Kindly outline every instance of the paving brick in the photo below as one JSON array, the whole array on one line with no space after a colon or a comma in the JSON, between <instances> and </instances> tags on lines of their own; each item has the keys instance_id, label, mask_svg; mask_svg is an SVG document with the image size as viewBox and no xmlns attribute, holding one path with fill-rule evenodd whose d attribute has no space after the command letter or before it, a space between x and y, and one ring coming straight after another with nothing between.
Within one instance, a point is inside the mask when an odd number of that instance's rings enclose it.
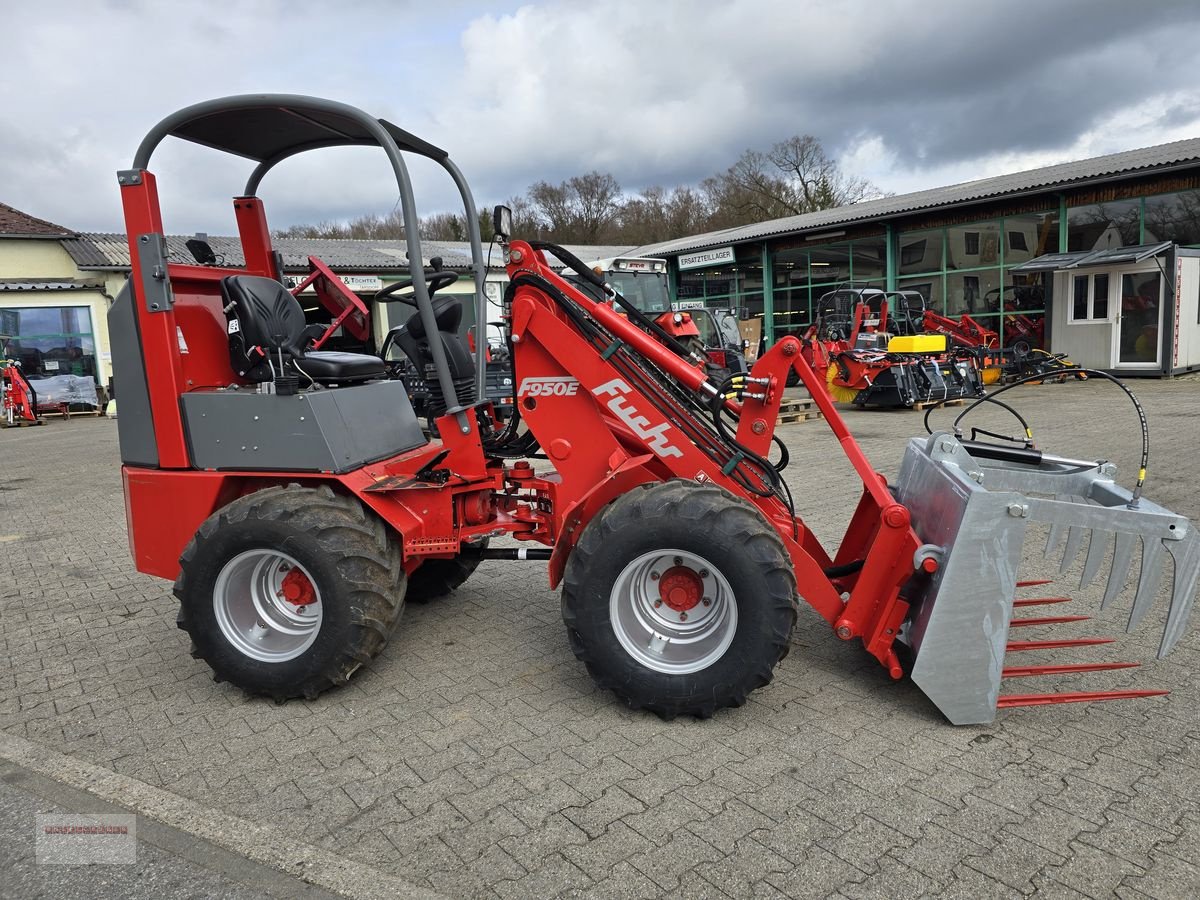
<instances>
[{"instance_id":1,"label":"paving brick","mask_svg":"<svg viewBox=\"0 0 1200 900\"><path fill-rule=\"evenodd\" d=\"M1064 857L1029 841L1011 834L1002 834L993 848L966 857L964 864L1022 894L1030 893L1033 889L1032 879L1043 867L1060 865L1064 861Z\"/></svg>"},{"instance_id":2,"label":"paving brick","mask_svg":"<svg viewBox=\"0 0 1200 900\"><path fill-rule=\"evenodd\" d=\"M497 894L503 898L553 897L577 888L586 887L590 882L589 877L561 855L555 855L546 861L542 867L514 881L502 880L493 887Z\"/></svg>"},{"instance_id":3,"label":"paving brick","mask_svg":"<svg viewBox=\"0 0 1200 900\"><path fill-rule=\"evenodd\" d=\"M1043 881L1053 881L1091 897L1101 898L1115 896L1118 887L1127 882L1129 876L1141 876L1145 870L1118 857L1077 842L1070 849L1069 854L1061 864L1049 864L1034 880L1040 892Z\"/></svg>"},{"instance_id":4,"label":"paving brick","mask_svg":"<svg viewBox=\"0 0 1200 900\"><path fill-rule=\"evenodd\" d=\"M287 829L327 848L454 896L817 897L1004 896L1035 890L1042 896L1178 897L1195 896L1200 787L1200 634L1193 629L1170 658L1095 685L1172 686L1172 696L1150 702L1078 705L1002 712L991 726L952 728L910 682L895 683L856 645L832 640L827 623L806 607L776 681L741 707L702 721L661 719L630 710L595 686L571 653L542 568L490 561L456 593L422 607L412 606L388 649L348 685L313 701L274 706L213 681L205 664L190 657L167 582L134 573L127 554L114 422L83 420L49 428L0 431L5 483L0 488L0 534L27 534L0 549L0 729L231 812ZM1030 392L1030 403L1050 424L1044 443L1056 451L1136 458L1136 438L1100 429L1089 391L1065 385ZM859 490L851 479L823 466L835 445L807 424L784 428L795 464L787 473L800 496L816 466L824 472L822 502L802 501L808 525L825 541L838 537ZM1194 379L1138 385L1154 423L1179 412L1153 439L1182 459L1200 440ZM890 473L917 418L848 410L869 457ZM1200 500L1190 479L1163 472L1151 497L1185 514L1200 516ZM1124 640L1118 658L1153 658L1157 636L1149 626ZM1030 544L1023 573L1050 571ZM1094 613L1100 597L1093 587L1071 604Z\"/></svg>"}]
</instances>

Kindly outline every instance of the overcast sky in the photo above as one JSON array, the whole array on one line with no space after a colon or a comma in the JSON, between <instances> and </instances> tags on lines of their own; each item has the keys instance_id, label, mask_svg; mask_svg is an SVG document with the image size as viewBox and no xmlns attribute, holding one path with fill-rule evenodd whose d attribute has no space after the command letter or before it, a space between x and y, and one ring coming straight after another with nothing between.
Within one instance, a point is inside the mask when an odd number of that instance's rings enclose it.
<instances>
[{"instance_id":1,"label":"overcast sky","mask_svg":"<svg viewBox=\"0 0 1200 900\"><path fill-rule=\"evenodd\" d=\"M950 0L722 0L590 0L522 4L465 0L207 0L0 1L5 27L5 76L0 82L0 201L76 230L123 230L114 172L129 165L138 142L156 121L186 104L230 94L268 92L309 93L354 104L446 148L468 177L480 205L493 205L543 179L556 181L594 169L613 173L625 190L693 183L728 166L747 148L763 149L792 134L813 133L853 172L896 194L1200 135L1200 71L1191 45L1200 25L1200 3L1043 0L968 5ZM261 190L273 227L391 210L397 202L394 184L380 152L344 148L290 160L268 177ZM168 232L233 233L230 197L240 190L251 164L174 140L154 156ZM412 164L421 214L451 209L457 197L439 169Z\"/></svg>"}]
</instances>

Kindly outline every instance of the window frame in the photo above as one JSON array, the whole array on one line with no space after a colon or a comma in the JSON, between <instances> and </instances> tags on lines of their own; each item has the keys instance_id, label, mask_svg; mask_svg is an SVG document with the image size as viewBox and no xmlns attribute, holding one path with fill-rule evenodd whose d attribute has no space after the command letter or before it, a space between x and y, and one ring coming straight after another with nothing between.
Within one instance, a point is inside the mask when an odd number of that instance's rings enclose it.
<instances>
[{"instance_id":1,"label":"window frame","mask_svg":"<svg viewBox=\"0 0 1200 900\"><path fill-rule=\"evenodd\" d=\"M1087 273L1077 272L1072 274L1070 282L1070 295L1068 304L1066 321L1068 325L1082 325L1115 324L1114 310L1119 301L1115 305L1113 300L1114 285L1119 285L1121 276L1118 269L1098 269ZM1077 318L1075 314L1075 289L1077 280L1081 278L1087 279L1087 318ZM1095 281L1097 276L1107 277L1106 304L1106 317L1095 317ZM1121 293L1118 287L1116 293Z\"/></svg>"}]
</instances>

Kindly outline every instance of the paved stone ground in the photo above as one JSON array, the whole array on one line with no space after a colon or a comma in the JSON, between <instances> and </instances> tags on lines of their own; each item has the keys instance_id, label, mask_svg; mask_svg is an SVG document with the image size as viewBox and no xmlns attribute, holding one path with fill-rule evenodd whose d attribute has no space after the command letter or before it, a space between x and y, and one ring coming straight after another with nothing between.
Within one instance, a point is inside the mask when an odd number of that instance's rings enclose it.
<instances>
[{"instance_id":1,"label":"paved stone ground","mask_svg":"<svg viewBox=\"0 0 1200 900\"><path fill-rule=\"evenodd\" d=\"M80 420L0 433L0 730L227 812L285 829L304 841L451 896L788 896L907 897L912 896L1193 897L1200 893L1200 643L1195 626L1169 659L1135 670L1075 679L1078 686L1170 687L1167 699L1007 710L988 727L950 727L910 683L893 683L858 647L837 642L814 613L802 613L789 658L746 706L705 721L666 721L626 710L594 686L568 649L555 596L540 565L489 561L458 593L426 607L410 607L390 648L348 686L311 702L274 706L213 682L205 665L190 659L168 583L136 574L127 554L114 422ZM1021 407L1032 417L1043 445L1066 455L1106 456L1136 470L1136 420L1111 387L1075 383L1022 389ZM1153 443L1148 497L1200 519L1200 497L1192 474L1200 433L1200 382L1136 382L1150 415ZM794 453L789 478L806 518L828 544L835 544L858 492L823 423L809 422L780 430ZM879 469L895 473L905 437L921 430L919 413L850 412L850 424ZM1138 631L1096 657L1152 660L1162 620L1162 604ZM1117 619L1061 628L1073 634L1120 631ZM1026 577L1049 571L1038 553L1029 553ZM1095 609L1099 592L1093 587L1072 606Z\"/></svg>"}]
</instances>

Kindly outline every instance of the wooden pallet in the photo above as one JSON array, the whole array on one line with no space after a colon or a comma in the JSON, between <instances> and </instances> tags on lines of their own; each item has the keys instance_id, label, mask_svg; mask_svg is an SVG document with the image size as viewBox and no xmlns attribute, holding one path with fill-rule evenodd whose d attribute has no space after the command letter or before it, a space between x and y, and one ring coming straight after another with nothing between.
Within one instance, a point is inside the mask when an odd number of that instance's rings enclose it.
<instances>
[{"instance_id":1,"label":"wooden pallet","mask_svg":"<svg viewBox=\"0 0 1200 900\"><path fill-rule=\"evenodd\" d=\"M810 397L802 399L786 399L781 403L777 420L778 424L790 424L815 419L822 418L822 413L816 408L815 403Z\"/></svg>"},{"instance_id":2,"label":"wooden pallet","mask_svg":"<svg viewBox=\"0 0 1200 900\"><path fill-rule=\"evenodd\" d=\"M802 422L809 420L823 418L822 413L815 411L780 413L777 420L778 424L790 424Z\"/></svg>"},{"instance_id":3,"label":"wooden pallet","mask_svg":"<svg viewBox=\"0 0 1200 900\"><path fill-rule=\"evenodd\" d=\"M102 410L98 409L79 411L71 411L68 409L61 408L57 409L42 409L38 411L38 417L53 417L67 419L78 417L98 417L103 415Z\"/></svg>"},{"instance_id":4,"label":"wooden pallet","mask_svg":"<svg viewBox=\"0 0 1200 900\"><path fill-rule=\"evenodd\" d=\"M915 410L920 411L935 407L956 407L965 405L967 398L955 398L943 401L914 402L911 408Z\"/></svg>"}]
</instances>

